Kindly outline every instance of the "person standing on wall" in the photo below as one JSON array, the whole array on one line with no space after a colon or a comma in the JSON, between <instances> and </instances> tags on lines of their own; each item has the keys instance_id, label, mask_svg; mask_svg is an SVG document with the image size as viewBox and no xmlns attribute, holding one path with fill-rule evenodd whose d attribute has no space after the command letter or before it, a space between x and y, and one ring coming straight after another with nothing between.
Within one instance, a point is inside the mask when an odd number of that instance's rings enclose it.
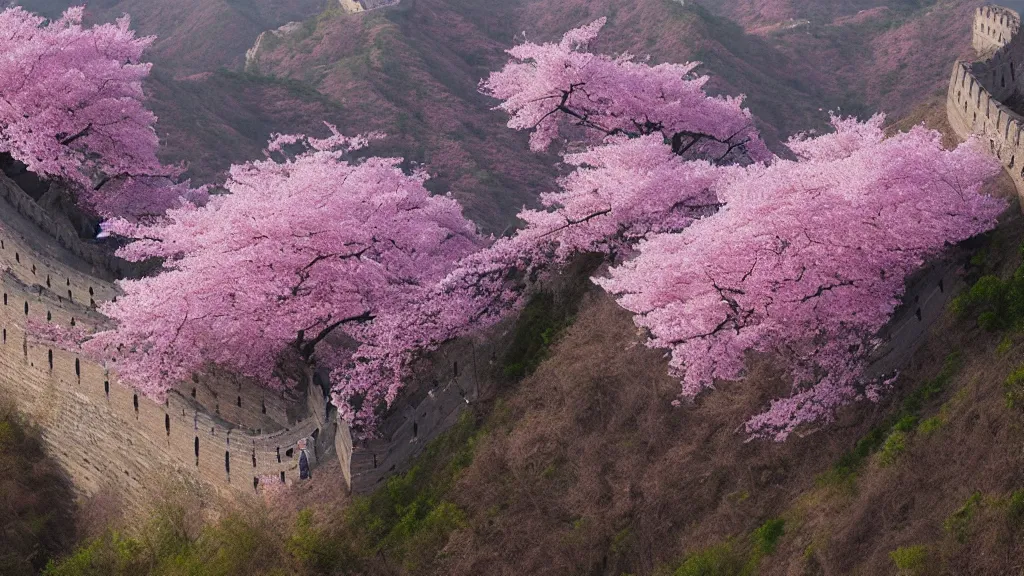
<instances>
[{"instance_id":1,"label":"person standing on wall","mask_svg":"<svg viewBox=\"0 0 1024 576\"><path fill-rule=\"evenodd\" d=\"M306 450L307 444L307 440L303 438L296 443L300 451L299 460L299 474L300 480L311 479L311 470L309 461L309 457Z\"/></svg>"}]
</instances>

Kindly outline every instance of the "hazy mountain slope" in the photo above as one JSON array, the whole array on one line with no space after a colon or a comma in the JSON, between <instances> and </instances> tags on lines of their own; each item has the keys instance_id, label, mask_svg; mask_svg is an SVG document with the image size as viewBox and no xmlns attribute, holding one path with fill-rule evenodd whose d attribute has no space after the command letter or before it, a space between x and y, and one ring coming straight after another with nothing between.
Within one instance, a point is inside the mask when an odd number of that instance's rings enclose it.
<instances>
[{"instance_id":1,"label":"hazy mountain slope","mask_svg":"<svg viewBox=\"0 0 1024 576\"><path fill-rule=\"evenodd\" d=\"M151 109L159 116L157 128L162 140L164 160L170 162L187 162L189 176L201 182L217 182L222 180L229 165L260 157L271 132L306 132L319 134L325 131L322 121L342 122L339 107L315 91L304 86L222 70L176 78L156 68L147 83Z\"/></svg>"},{"instance_id":2,"label":"hazy mountain slope","mask_svg":"<svg viewBox=\"0 0 1024 576\"><path fill-rule=\"evenodd\" d=\"M467 214L495 233L513 224L517 210L554 186L556 155L535 155L526 149L525 136L505 129L503 114L490 110L494 103L476 92L478 81L507 60L503 52L523 31L533 40L553 40L570 28L606 16L610 21L594 49L648 55L655 61L702 60L713 91L745 95L768 141L775 142L799 131L823 128L829 108L867 115L875 105L902 114L944 84L950 61L969 47L969 18L963 17L975 3L943 1L930 8L914 10L912 1L869 18L765 35L751 34L725 16L750 24L741 6L759 7L764 14L775 14L784 0L716 4L716 16L701 6L672 0L570 0L554 3L531 0L406 0L396 7L352 16L321 0L228 0L164 2L149 0L105 0L89 4L88 17L99 22L129 11L139 32L160 37L150 54L158 66L148 86L168 160L190 159L191 175L202 181L217 181L229 164L258 154L270 132L318 131L320 120L330 120L349 132L385 131L390 137L374 146L374 152L400 155L423 165L435 176L429 185L436 191L451 191L466 207ZM270 84L239 74L206 74L224 66L238 70L259 32L307 17L299 30L282 38L266 36L254 72L291 81ZM845 3L788 0L784 9L799 16L821 14L833 18L854 13ZM53 14L72 2L65 0L23 0L26 7ZM959 23L942 27L945 18Z\"/></svg>"},{"instance_id":3,"label":"hazy mountain slope","mask_svg":"<svg viewBox=\"0 0 1024 576\"><path fill-rule=\"evenodd\" d=\"M700 70L713 78L709 88L715 92L746 95L748 104L769 140L785 139L796 132L822 127L827 118L819 109L845 104L846 94L829 93L821 79L829 72L808 66L805 59L784 54L763 38L745 33L737 24L712 14L698 5L688 3L684 6L674 0L602 0L550 3L531 0L523 14L524 27L532 39L555 39L564 31L602 17L608 17L608 23L593 48L598 51L610 53L627 52L642 56L649 55L654 62L682 62L695 60L704 63Z\"/></svg>"},{"instance_id":4,"label":"hazy mountain slope","mask_svg":"<svg viewBox=\"0 0 1024 576\"><path fill-rule=\"evenodd\" d=\"M290 21L302 20L316 14L335 0L176 0L170 1L137 0L19 0L18 5L52 18L69 6L87 4L87 20L95 22L110 21L126 13L132 17L133 27L142 35L154 35L158 38L148 56L160 65L191 72L211 70L221 66L238 67L243 63L245 53L261 32L278 27Z\"/></svg>"},{"instance_id":5,"label":"hazy mountain slope","mask_svg":"<svg viewBox=\"0 0 1024 576\"><path fill-rule=\"evenodd\" d=\"M475 0L410 0L395 8L357 16L330 10L292 34L263 43L254 68L259 73L303 82L330 96L343 107L348 126L386 131L390 138L383 146L425 165L439 177L433 183L437 190L450 190L466 207L468 215L497 231L512 223L510 217L519 207L553 185L553 157L529 153L524 136L505 129L503 115L490 109L495 103L477 93L478 81L508 60L504 52L521 30L534 40L555 40L566 30L608 15L608 27L595 48L607 52L650 53L655 60L685 61L696 57L708 62L704 69L716 78L711 88L725 93L750 93L749 102L770 141L810 127L821 127L825 116L818 108L842 103L815 88L814 71L772 49L763 39L745 34L738 27L697 7L684 8L667 0L564 2L554 4L517 0L497 4Z\"/></svg>"},{"instance_id":6,"label":"hazy mountain slope","mask_svg":"<svg viewBox=\"0 0 1024 576\"><path fill-rule=\"evenodd\" d=\"M479 80L504 61L503 51L512 39L519 1L497 3L481 0L412 0L392 9L356 15L345 14L338 10L328 11L300 31L275 42L266 43L258 58L258 73L307 83L340 104L347 128L358 131L381 130L389 136L376 149L397 154L424 165L435 177L429 184L435 191L450 191L464 205L467 215L497 232L512 224L514 215L523 204L532 202L538 192L554 187L554 156L535 155L527 151L526 137L505 128L503 115L490 109L495 103L476 92Z\"/></svg>"},{"instance_id":7,"label":"hazy mountain slope","mask_svg":"<svg viewBox=\"0 0 1024 576\"><path fill-rule=\"evenodd\" d=\"M983 4L981 0L858 0L851 2L823 2L816 0L744 0L721 2L708 0L702 4L716 14L731 19L753 33L761 35L775 49L818 73L816 80L824 92L835 95L850 94L849 101L860 101L864 107L850 111L857 112L880 110L899 115L905 114L933 92L945 90L952 60L970 54L970 29L974 9Z\"/></svg>"},{"instance_id":8,"label":"hazy mountain slope","mask_svg":"<svg viewBox=\"0 0 1024 576\"><path fill-rule=\"evenodd\" d=\"M86 20L93 22L110 21L127 12L139 34L158 36L147 55L155 64L146 86L150 107L158 116L157 130L163 145L161 157L170 162L187 161L190 169L187 174L202 183L219 182L230 164L258 157L271 132L290 132L322 130L322 121L339 121L337 110L326 98L307 87L255 78L224 70L241 70L245 54L260 33L294 20L301 20L319 13L332 0L176 0L172 2L153 0L100 0L87 3ZM81 4L81 0L21 0L20 5L51 17L57 15L68 6Z\"/></svg>"}]
</instances>

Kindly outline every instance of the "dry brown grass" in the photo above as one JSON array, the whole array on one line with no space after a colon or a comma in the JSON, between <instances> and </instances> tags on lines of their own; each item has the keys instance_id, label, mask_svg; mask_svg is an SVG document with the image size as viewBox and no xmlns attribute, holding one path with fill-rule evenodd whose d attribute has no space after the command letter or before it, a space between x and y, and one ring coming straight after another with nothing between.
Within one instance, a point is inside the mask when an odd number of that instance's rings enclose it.
<instances>
[{"instance_id":1,"label":"dry brown grass","mask_svg":"<svg viewBox=\"0 0 1024 576\"><path fill-rule=\"evenodd\" d=\"M575 323L550 357L507 401L496 406L496 429L478 446L475 460L461 479L454 498L467 512L470 527L455 534L447 549L451 556L445 571L452 574L620 574L623 570L648 575L658 563L676 560L684 553L746 532L785 510L867 425L860 412L852 412L839 427L785 443L749 442L739 429L746 418L786 387L766 362L756 362L746 383L728 384L700 398L695 406L671 407L680 385L669 377L663 352L644 347L628 314L605 295L594 292L587 300Z\"/></svg>"},{"instance_id":2,"label":"dry brown grass","mask_svg":"<svg viewBox=\"0 0 1024 576\"><path fill-rule=\"evenodd\" d=\"M442 574L652 574L658 565L676 563L688 553L747 534L770 517L784 517L787 529L777 552L761 563L760 574L895 574L890 552L898 547L925 543L932 552L931 574L1004 574L1019 562L1023 532L1006 521L1004 498L1024 484L1024 419L1006 408L1002 383L1024 356L1024 338L1018 337L1009 352L995 352L1002 335L980 332L971 320L946 316L907 365L894 393L880 405L861 403L842 411L837 422L782 444L747 440L739 429L746 417L786 390L786 383L768 361L755 359L746 382L725 383L690 406L671 408L679 384L668 377L664 352L645 348L628 314L597 290L588 296L574 324L539 370L493 408L491 433L478 445L474 462L463 474L453 498L466 511L469 525L452 536ZM930 434L908 433L907 448L890 466L881 467L875 454L850 484L822 485L815 480L873 426L884 421L908 392L939 373L944 358L958 351L964 362L944 392L924 405L921 419L941 414L942 427ZM990 256L1005 273L1017 267L1022 230L1020 212L1009 212ZM970 537L962 544L943 529L944 520L978 490L988 502L971 522ZM1013 195L1002 179L989 186L992 193Z\"/></svg>"}]
</instances>

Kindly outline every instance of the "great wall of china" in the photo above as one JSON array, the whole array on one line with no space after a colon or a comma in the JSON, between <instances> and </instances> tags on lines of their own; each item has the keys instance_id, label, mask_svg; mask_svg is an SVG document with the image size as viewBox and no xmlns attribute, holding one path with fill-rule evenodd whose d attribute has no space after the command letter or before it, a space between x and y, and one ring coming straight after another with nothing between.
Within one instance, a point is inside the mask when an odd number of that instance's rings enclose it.
<instances>
[{"instance_id":1,"label":"great wall of china","mask_svg":"<svg viewBox=\"0 0 1024 576\"><path fill-rule=\"evenodd\" d=\"M311 438L311 453L318 460L337 459L352 491L366 492L394 473L404 470L428 442L450 426L489 383L504 336L496 334L449 343L426 359L383 423L378 438L354 443L345 424L339 422L315 384L305 396L277 393L221 375L208 375L183 384L160 405L118 383L115 375L75 354L34 340L26 331L27 320L93 328L105 323L95 306L118 295L114 279L125 274L124 264L93 244L81 241L71 226L59 223L12 179L0 174L0 270L3 298L0 304L0 396L10 398L41 429L48 452L61 463L83 495L108 487L119 491L131 505L143 505L153 489L170 479L193 486L199 493L234 498L255 494L268 482L293 483L297 478L297 441ZM947 101L949 120L958 135L983 134L1020 189L1024 191L1024 149L1020 148L1020 131L1024 121L1012 108L1022 83L1013 64L1024 48L1016 37L1020 19L1013 11L988 7L975 13L974 46L989 58L976 64L955 63ZM950 265L938 261L909 280L906 301L887 328L871 372L882 375L896 368L918 345L962 283Z\"/></svg>"},{"instance_id":2,"label":"great wall of china","mask_svg":"<svg viewBox=\"0 0 1024 576\"><path fill-rule=\"evenodd\" d=\"M309 454L316 459L337 458L352 491L366 492L390 474L402 470L430 440L453 423L478 390L477 357L489 358L494 352L489 346L467 340L450 343L428 358L384 422L378 439L353 444L347 425L340 424L317 385L305 397L274 392L224 375L208 375L183 384L160 405L118 383L115 375L71 352L35 340L25 331L28 321L58 323L92 330L106 321L95 309L100 303L116 297L115 275L108 266L123 266L92 244L80 241L70 226L59 224L11 179L0 174L0 265L3 295L0 304L0 395L13 401L40 429L49 453L59 461L82 494L91 494L105 487L116 489L130 505L142 505L150 492L170 478L197 488L200 493L231 497L259 492L261 482L293 482L298 476L297 442L304 437L310 440Z\"/></svg>"},{"instance_id":3,"label":"great wall of china","mask_svg":"<svg viewBox=\"0 0 1024 576\"><path fill-rule=\"evenodd\" d=\"M976 135L987 141L989 151L998 158L1010 175L1019 193L1024 192L1024 143L1022 137L1024 102L1024 78L1020 77L1021 67L1024 62L1024 42L1018 33L1020 26L1020 16L1012 10L995 6L983 6L976 11L972 26L973 46L982 59L976 62L957 61L953 67L946 102L948 120L955 133L963 140Z\"/></svg>"}]
</instances>

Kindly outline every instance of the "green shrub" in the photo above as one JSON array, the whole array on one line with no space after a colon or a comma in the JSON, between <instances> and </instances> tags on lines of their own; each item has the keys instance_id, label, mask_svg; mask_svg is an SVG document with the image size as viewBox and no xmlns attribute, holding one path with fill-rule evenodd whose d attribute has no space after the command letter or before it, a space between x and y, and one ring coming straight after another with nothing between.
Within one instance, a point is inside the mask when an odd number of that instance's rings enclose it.
<instances>
[{"instance_id":1,"label":"green shrub","mask_svg":"<svg viewBox=\"0 0 1024 576\"><path fill-rule=\"evenodd\" d=\"M43 572L43 576L126 576L146 573L144 547L139 541L115 532L108 533L81 546L70 556L58 562L52 560Z\"/></svg>"},{"instance_id":2,"label":"green shrub","mask_svg":"<svg viewBox=\"0 0 1024 576\"><path fill-rule=\"evenodd\" d=\"M710 547L689 555L676 570L672 572L672 576L736 576L744 573L746 562L742 555L738 553L732 543L727 542Z\"/></svg>"},{"instance_id":3,"label":"green shrub","mask_svg":"<svg viewBox=\"0 0 1024 576\"><path fill-rule=\"evenodd\" d=\"M928 548L923 545L913 545L915 546L900 547L890 552L890 557L895 565L902 575L909 576L923 576L926 572L928 565L929 555Z\"/></svg>"},{"instance_id":4,"label":"green shrub","mask_svg":"<svg viewBox=\"0 0 1024 576\"><path fill-rule=\"evenodd\" d=\"M952 306L953 311L962 317L976 316L979 327L989 331L1018 330L1024 327L1024 264L1018 268L1005 280L993 274L987 274L979 278L970 288L955 299ZM985 263L986 259L980 252L972 261L973 265L978 258L979 265ZM1024 244L1020 247L1024 253Z\"/></svg>"},{"instance_id":5,"label":"green shrub","mask_svg":"<svg viewBox=\"0 0 1024 576\"><path fill-rule=\"evenodd\" d=\"M926 403L943 392L962 367L962 359L957 351L947 356L938 375L917 387L904 399L896 416L888 419L872 429L856 443L853 449L843 454L827 473L820 474L816 480L819 486L849 485L870 455L881 449L887 453L880 459L883 465L891 464L899 453L905 449L908 433L914 431L921 411Z\"/></svg>"},{"instance_id":6,"label":"green shrub","mask_svg":"<svg viewBox=\"0 0 1024 576\"><path fill-rule=\"evenodd\" d=\"M916 415L906 415L899 419L893 426L893 431L904 432L910 432L916 429L918 418Z\"/></svg>"},{"instance_id":7,"label":"green shrub","mask_svg":"<svg viewBox=\"0 0 1024 576\"><path fill-rule=\"evenodd\" d=\"M1024 408L1024 366L1018 368L1008 376L1004 383L1005 398L1007 407L1011 409Z\"/></svg>"},{"instance_id":8,"label":"green shrub","mask_svg":"<svg viewBox=\"0 0 1024 576\"><path fill-rule=\"evenodd\" d=\"M1002 338L996 348L996 353L1001 356L1006 354L1012 349L1013 343L1013 338L1008 335Z\"/></svg>"},{"instance_id":9,"label":"green shrub","mask_svg":"<svg viewBox=\"0 0 1024 576\"><path fill-rule=\"evenodd\" d=\"M784 532L785 521L779 518L769 520L753 532L753 538L754 554L764 556L770 555L775 552L779 539L783 536Z\"/></svg>"},{"instance_id":10,"label":"green shrub","mask_svg":"<svg viewBox=\"0 0 1024 576\"><path fill-rule=\"evenodd\" d=\"M895 463L899 455L906 451L907 433L903 431L897 430L889 435L883 444L879 453L879 462L883 467L890 466Z\"/></svg>"},{"instance_id":11,"label":"green shrub","mask_svg":"<svg viewBox=\"0 0 1024 576\"><path fill-rule=\"evenodd\" d=\"M1007 500L1006 512L1008 521L1013 528L1024 527L1024 489L1013 492Z\"/></svg>"},{"instance_id":12,"label":"green shrub","mask_svg":"<svg viewBox=\"0 0 1024 576\"><path fill-rule=\"evenodd\" d=\"M921 421L917 428L917 433L926 437L931 435L938 431L942 427L944 423L941 416L935 416L922 421Z\"/></svg>"},{"instance_id":13,"label":"green shrub","mask_svg":"<svg viewBox=\"0 0 1024 576\"><path fill-rule=\"evenodd\" d=\"M287 552L303 565L318 573L329 573L332 568L345 563L354 567L355 561L347 546L339 546L338 543L326 529L316 524L313 511L309 509L305 509L299 512L293 529L286 543Z\"/></svg>"},{"instance_id":14,"label":"green shrub","mask_svg":"<svg viewBox=\"0 0 1024 576\"><path fill-rule=\"evenodd\" d=\"M540 293L532 298L518 317L513 338L504 358L504 374L507 378L518 380L532 373L546 356L551 344L571 321L556 305L554 296L549 293Z\"/></svg>"},{"instance_id":15,"label":"green shrub","mask_svg":"<svg viewBox=\"0 0 1024 576\"><path fill-rule=\"evenodd\" d=\"M964 505L955 511L945 520L944 525L946 532L955 538L958 542L965 542L969 536L971 521L983 502L981 493L976 490L967 500Z\"/></svg>"}]
</instances>

